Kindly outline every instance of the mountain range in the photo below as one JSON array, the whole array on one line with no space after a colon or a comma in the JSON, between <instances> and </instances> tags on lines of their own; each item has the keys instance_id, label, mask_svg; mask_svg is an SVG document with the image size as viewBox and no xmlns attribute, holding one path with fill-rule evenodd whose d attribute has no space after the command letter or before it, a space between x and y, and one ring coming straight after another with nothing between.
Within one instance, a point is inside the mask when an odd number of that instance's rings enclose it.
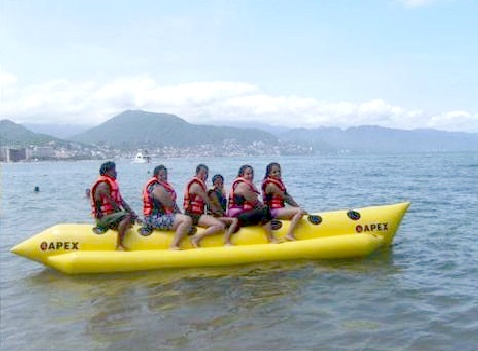
<instances>
[{"instance_id":1,"label":"mountain range","mask_svg":"<svg viewBox=\"0 0 478 351\"><path fill-rule=\"evenodd\" d=\"M90 145L105 146L133 150L139 148L149 149L166 146L179 147L193 147L205 144L222 146L225 139L233 139L238 146L250 145L256 141L261 141L268 146L291 143L311 148L317 152L332 152L342 150L362 152L410 152L433 151L478 151L478 133L461 133L426 130L405 131L375 126L360 126L342 130L338 128L289 129L258 124L256 128L232 126L224 126L191 124L172 114L150 112L138 110L127 110L105 122L85 130L86 126L82 126L82 132L65 139L49 136L44 125L43 133L35 133L23 126L7 120L0 121L0 145L15 145L20 146L44 144L50 140L55 140L57 144L72 141Z\"/></svg>"},{"instance_id":2,"label":"mountain range","mask_svg":"<svg viewBox=\"0 0 478 351\"><path fill-rule=\"evenodd\" d=\"M173 114L147 112L139 110L128 110L105 122L71 138L72 140L99 145L106 145L128 149L141 148L152 148L168 146L179 147L191 147L205 144L222 145L225 139L235 139L239 145L249 145L260 140L269 145L276 145L278 140L277 136L252 128L240 128L219 126L191 124Z\"/></svg>"},{"instance_id":3,"label":"mountain range","mask_svg":"<svg viewBox=\"0 0 478 351\"><path fill-rule=\"evenodd\" d=\"M0 120L0 146L25 147L32 145L41 146L45 145L52 141L59 145L65 145L69 143L67 141L47 134L35 133L29 130L24 126L13 122L9 120Z\"/></svg>"},{"instance_id":4,"label":"mountain range","mask_svg":"<svg viewBox=\"0 0 478 351\"><path fill-rule=\"evenodd\" d=\"M77 135L94 127L94 125L62 124L53 124L31 123L24 123L23 126L34 133L47 134L54 137L62 139L68 139L73 136Z\"/></svg>"},{"instance_id":5,"label":"mountain range","mask_svg":"<svg viewBox=\"0 0 478 351\"><path fill-rule=\"evenodd\" d=\"M399 130L376 126L359 126L342 130L338 128L319 128L310 130L302 129L297 129L289 131L281 135L282 137L295 142L300 142L304 145L321 150L345 150L361 152L406 152L441 151L457 152L458 151L478 151L478 134L468 133L446 132L431 130L415 130L411 131Z\"/></svg>"}]
</instances>

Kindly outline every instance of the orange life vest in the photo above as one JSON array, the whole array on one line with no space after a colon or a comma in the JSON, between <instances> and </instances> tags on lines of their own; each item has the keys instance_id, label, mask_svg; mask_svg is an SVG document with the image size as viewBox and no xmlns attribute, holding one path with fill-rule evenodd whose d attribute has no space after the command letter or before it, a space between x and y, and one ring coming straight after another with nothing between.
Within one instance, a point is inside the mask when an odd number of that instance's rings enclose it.
<instances>
[{"instance_id":1,"label":"orange life vest","mask_svg":"<svg viewBox=\"0 0 478 351\"><path fill-rule=\"evenodd\" d=\"M197 184L201 187L203 191L207 192L207 187L203 180L197 177L193 177L186 186L184 193L184 199L183 206L186 213L196 214L200 215L204 214L204 209L205 203L201 196L197 194L191 194L190 189L193 184Z\"/></svg>"},{"instance_id":2,"label":"orange life vest","mask_svg":"<svg viewBox=\"0 0 478 351\"><path fill-rule=\"evenodd\" d=\"M152 186L156 184L162 186L170 195L171 200L176 201L177 196L175 191L169 183L162 181L155 177L151 177L146 184L143 190L143 212L144 216L149 216L155 214L172 214L176 212L174 208L164 206L163 204L153 198L151 194Z\"/></svg>"},{"instance_id":3,"label":"orange life vest","mask_svg":"<svg viewBox=\"0 0 478 351\"><path fill-rule=\"evenodd\" d=\"M235 193L234 194L235 189L239 183L244 182L249 187L251 191L255 192L256 194L260 194L260 193L256 188L253 183L243 177L237 177L233 182L229 195L228 204L228 208L239 208L243 210L243 211L247 211L253 209L255 206L257 202L251 202L246 200L242 203L237 203Z\"/></svg>"},{"instance_id":4,"label":"orange life vest","mask_svg":"<svg viewBox=\"0 0 478 351\"><path fill-rule=\"evenodd\" d=\"M274 178L270 177L266 177L262 182L262 186L263 202L271 208L281 208L285 206L284 198L278 194L275 193L269 194L266 193L266 187L270 184L277 186L282 192L286 193L286 189L281 179Z\"/></svg>"},{"instance_id":5,"label":"orange life vest","mask_svg":"<svg viewBox=\"0 0 478 351\"><path fill-rule=\"evenodd\" d=\"M121 206L122 204L122 199L117 181L113 178L107 175L103 175L98 177L91 189L90 194L90 200L92 211L93 217L97 217L98 212L100 212L102 216L108 215L114 213L115 209L103 194L100 199L100 206L98 210L95 200L95 193L98 186L101 182L106 182L110 190L110 195L114 202Z\"/></svg>"}]
</instances>

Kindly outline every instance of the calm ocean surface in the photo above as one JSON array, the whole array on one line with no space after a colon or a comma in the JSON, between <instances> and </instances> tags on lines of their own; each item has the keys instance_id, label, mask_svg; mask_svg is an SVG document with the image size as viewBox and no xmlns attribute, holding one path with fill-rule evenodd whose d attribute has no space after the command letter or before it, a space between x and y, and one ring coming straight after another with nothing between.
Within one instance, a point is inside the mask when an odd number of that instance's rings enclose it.
<instances>
[{"instance_id":1,"label":"calm ocean surface","mask_svg":"<svg viewBox=\"0 0 478 351\"><path fill-rule=\"evenodd\" d=\"M10 253L9 248L43 229L60 222L91 222L88 203L83 194L97 176L100 161L1 164L1 223L0 350L388 350L445 350L476 351L478 343L478 153L418 153L417 154L286 157L275 159L165 159L171 181L181 194L187 178L193 174L198 162L209 164L211 174L223 173L227 187L242 163L254 165L258 184L269 161L281 161L285 181L289 190L308 211L315 212L405 201L412 201L391 249L361 260L282 262L222 268L173 270L104 275L67 276ZM118 177L124 197L137 212L141 213L141 189L155 164L133 164L128 160L117 160Z\"/></svg>"}]
</instances>

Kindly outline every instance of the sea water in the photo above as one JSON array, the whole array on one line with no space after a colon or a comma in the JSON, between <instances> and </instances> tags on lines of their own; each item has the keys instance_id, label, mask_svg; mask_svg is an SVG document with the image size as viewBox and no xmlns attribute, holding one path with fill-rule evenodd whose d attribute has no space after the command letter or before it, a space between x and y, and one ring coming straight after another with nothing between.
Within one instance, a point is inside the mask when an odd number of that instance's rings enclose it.
<instances>
[{"instance_id":1,"label":"sea water","mask_svg":"<svg viewBox=\"0 0 478 351\"><path fill-rule=\"evenodd\" d=\"M221 172L229 186L240 165L247 163L254 167L256 185L260 182L267 162L280 161L287 189L308 212L317 212L407 201L412 202L390 250L381 251L365 259L277 262L208 269L176 269L134 273L67 276L8 252L13 245L48 227L61 222L91 222L89 204L84 192L97 176L100 161L1 164L1 281L0 350L358 350L476 350L478 343L478 155L471 153L351 154L320 155L312 157L181 159L153 160L153 164L134 164L129 160L116 160L119 181L125 200L141 214L141 190L156 164L163 163L168 167L170 181L178 191L180 203L183 187L199 162L210 166L210 176Z\"/></svg>"}]
</instances>

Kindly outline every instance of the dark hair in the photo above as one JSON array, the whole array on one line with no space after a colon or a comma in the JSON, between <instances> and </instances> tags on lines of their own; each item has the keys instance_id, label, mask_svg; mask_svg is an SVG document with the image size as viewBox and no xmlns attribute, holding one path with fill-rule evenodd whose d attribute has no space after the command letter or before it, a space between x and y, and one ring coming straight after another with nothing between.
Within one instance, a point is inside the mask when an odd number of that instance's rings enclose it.
<instances>
[{"instance_id":1,"label":"dark hair","mask_svg":"<svg viewBox=\"0 0 478 351\"><path fill-rule=\"evenodd\" d=\"M247 164L245 164L240 167L238 171L238 175L239 177L244 175L244 173L247 168L251 168L252 172L253 171L253 167L251 165Z\"/></svg>"},{"instance_id":2,"label":"dark hair","mask_svg":"<svg viewBox=\"0 0 478 351\"><path fill-rule=\"evenodd\" d=\"M209 171L209 169L207 165L203 164L198 164L196 168L196 174L200 172L203 167L206 171Z\"/></svg>"},{"instance_id":3,"label":"dark hair","mask_svg":"<svg viewBox=\"0 0 478 351\"><path fill-rule=\"evenodd\" d=\"M104 175L108 172L116 167L115 163L111 161L109 161L104 163L100 165L99 173L100 175Z\"/></svg>"},{"instance_id":4,"label":"dark hair","mask_svg":"<svg viewBox=\"0 0 478 351\"><path fill-rule=\"evenodd\" d=\"M224 181L224 177L222 175L218 174L217 174L213 176L212 179L212 183L213 183L218 179L222 179L222 181Z\"/></svg>"},{"instance_id":5,"label":"dark hair","mask_svg":"<svg viewBox=\"0 0 478 351\"><path fill-rule=\"evenodd\" d=\"M277 162L273 162L269 163L266 167L266 170L264 178L267 178L269 175L273 166L277 166L277 167L281 168L280 164Z\"/></svg>"},{"instance_id":6,"label":"dark hair","mask_svg":"<svg viewBox=\"0 0 478 351\"><path fill-rule=\"evenodd\" d=\"M154 176L158 176L159 172L163 170L167 171L167 169L165 165L161 164L157 166L154 169L153 174Z\"/></svg>"}]
</instances>

